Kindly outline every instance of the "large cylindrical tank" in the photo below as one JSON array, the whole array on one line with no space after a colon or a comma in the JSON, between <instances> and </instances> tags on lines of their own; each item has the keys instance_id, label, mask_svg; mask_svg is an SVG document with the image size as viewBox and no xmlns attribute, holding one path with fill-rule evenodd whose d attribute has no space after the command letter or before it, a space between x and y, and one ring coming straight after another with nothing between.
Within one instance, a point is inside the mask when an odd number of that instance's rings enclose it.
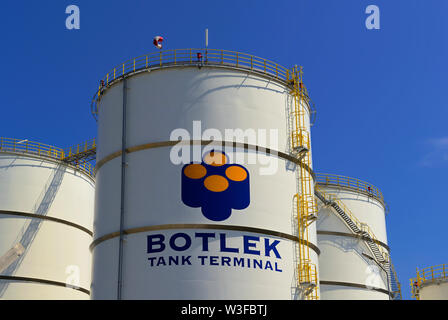
<instances>
[{"instance_id":1,"label":"large cylindrical tank","mask_svg":"<svg viewBox=\"0 0 448 320\"><path fill-rule=\"evenodd\" d=\"M94 227L92 297L98 299L294 299L302 297L303 290L297 283L297 268L296 247L300 243L295 225L294 196L297 192L297 158L290 155L290 135L288 127L293 101L285 69L271 62L248 55L218 50L199 50L202 57L194 49L163 52L137 59L117 67L105 77L98 104L98 134L96 202ZM311 223L309 234L310 261L318 265L315 223ZM309 131L310 108L304 100L306 124ZM122 152L124 140L126 148L125 159ZM124 235L120 249L120 229ZM222 148L222 141L230 143Z\"/></svg>"},{"instance_id":2,"label":"large cylindrical tank","mask_svg":"<svg viewBox=\"0 0 448 320\"><path fill-rule=\"evenodd\" d=\"M61 149L27 141L1 138L0 145L0 299L90 299L91 265L91 255L89 248L92 239L94 188L92 173L57 160L61 155Z\"/></svg>"},{"instance_id":3,"label":"large cylindrical tank","mask_svg":"<svg viewBox=\"0 0 448 320\"><path fill-rule=\"evenodd\" d=\"M317 230L318 246L322 253L319 257L321 298L325 300L340 299L349 300L358 300L389 299L389 286L391 267L385 259L390 261L385 222L386 206L382 193L372 185L357 179L341 176L316 173L317 189L326 200L333 201L325 203L321 200L318 201L319 213L318 212ZM380 255L384 256L385 260L381 260Z\"/></svg>"},{"instance_id":4,"label":"large cylindrical tank","mask_svg":"<svg viewBox=\"0 0 448 320\"><path fill-rule=\"evenodd\" d=\"M413 297L419 300L448 300L448 263L429 267L420 270L417 268L417 277L411 280L411 285Z\"/></svg>"}]
</instances>

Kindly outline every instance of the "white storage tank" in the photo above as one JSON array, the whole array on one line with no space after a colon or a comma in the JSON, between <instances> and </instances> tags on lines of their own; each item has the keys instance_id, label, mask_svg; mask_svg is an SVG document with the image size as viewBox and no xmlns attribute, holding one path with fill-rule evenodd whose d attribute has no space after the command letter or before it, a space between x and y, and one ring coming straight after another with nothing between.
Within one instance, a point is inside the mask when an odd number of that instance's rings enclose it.
<instances>
[{"instance_id":1,"label":"white storage tank","mask_svg":"<svg viewBox=\"0 0 448 320\"><path fill-rule=\"evenodd\" d=\"M417 274L416 278L411 279L411 284L412 296L418 300L448 300L448 263L429 267L420 270L417 268Z\"/></svg>"},{"instance_id":2,"label":"white storage tank","mask_svg":"<svg viewBox=\"0 0 448 320\"><path fill-rule=\"evenodd\" d=\"M384 300L395 297L398 293L388 289L392 279L389 249L387 238L385 217L386 213L386 206L382 193L372 184L356 179L337 175L316 173L319 214L318 212L317 230L318 244L321 251L319 259L321 296L323 300L341 299L348 300Z\"/></svg>"},{"instance_id":3,"label":"white storage tank","mask_svg":"<svg viewBox=\"0 0 448 320\"><path fill-rule=\"evenodd\" d=\"M188 49L159 52L132 60L116 67L104 77L97 100L98 134L96 204L94 225L92 299L301 299L310 284L298 284L297 246L301 244L309 250L309 261L317 270L318 254L315 223L309 225L308 241L299 240L295 219L294 195L298 193L297 178L297 158L292 156L288 126L294 106L291 77L288 70L270 61L244 54L220 50ZM301 102L308 132L310 125L310 108L306 99ZM314 296L318 297L318 288L312 289Z\"/></svg>"},{"instance_id":4,"label":"white storage tank","mask_svg":"<svg viewBox=\"0 0 448 320\"><path fill-rule=\"evenodd\" d=\"M63 156L62 149L39 143L23 140L0 138L0 299L90 299L91 263L91 255L89 248L92 238L94 187L94 180L87 166L78 168L59 161Z\"/></svg>"}]
</instances>

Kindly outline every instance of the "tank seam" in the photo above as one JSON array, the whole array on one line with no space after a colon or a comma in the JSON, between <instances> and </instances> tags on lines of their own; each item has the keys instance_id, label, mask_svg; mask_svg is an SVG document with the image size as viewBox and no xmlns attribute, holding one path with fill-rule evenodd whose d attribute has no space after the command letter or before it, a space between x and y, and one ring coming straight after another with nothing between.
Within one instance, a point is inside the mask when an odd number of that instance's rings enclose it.
<instances>
[{"instance_id":1,"label":"tank seam","mask_svg":"<svg viewBox=\"0 0 448 320\"><path fill-rule=\"evenodd\" d=\"M279 151L269 148L251 144L245 143L225 141L197 140L186 140L184 141L167 141L148 143L126 148L126 153L131 153L144 150L165 147L171 147L180 144L189 145L187 144L193 145L197 144L204 145L217 144L226 147L241 148L251 150L258 152L264 153L268 155L273 155L277 156L282 159L292 162L296 164L304 167L312 176L315 181L315 174L313 170L306 165L301 162L301 160L284 152ZM112 160L120 156L122 152L121 150L112 153L97 162L95 169L95 175L103 165Z\"/></svg>"},{"instance_id":2,"label":"tank seam","mask_svg":"<svg viewBox=\"0 0 448 320\"><path fill-rule=\"evenodd\" d=\"M86 289L72 285L61 282L50 280L43 279L39 278L24 277L14 276L8 276L0 275L0 280L12 281L17 282L30 282L46 284L63 287L69 288L75 290L80 291L89 295L90 297L90 291Z\"/></svg>"},{"instance_id":3,"label":"tank seam","mask_svg":"<svg viewBox=\"0 0 448 320\"><path fill-rule=\"evenodd\" d=\"M345 286L359 288L377 291L385 294L389 294L389 291L385 289L376 287L367 286L362 284L346 282L332 281L321 280L319 283L321 284L319 285L328 285L341 286Z\"/></svg>"},{"instance_id":4,"label":"tank seam","mask_svg":"<svg viewBox=\"0 0 448 320\"><path fill-rule=\"evenodd\" d=\"M14 211L10 211L0 210L0 215L7 215L20 216L24 217L40 219L59 223L78 229L88 234L92 237L93 236L93 232L82 226L72 222L63 219L52 217L39 215L30 213Z\"/></svg>"},{"instance_id":5,"label":"tank seam","mask_svg":"<svg viewBox=\"0 0 448 320\"><path fill-rule=\"evenodd\" d=\"M317 230L317 234L326 235L331 235L345 237L343 236L357 238L364 240L369 240L373 241L378 244L385 248L389 253L390 251L390 247L386 244L378 240L374 240L364 236L353 234L340 232L330 231L319 230L318 232Z\"/></svg>"},{"instance_id":6,"label":"tank seam","mask_svg":"<svg viewBox=\"0 0 448 320\"><path fill-rule=\"evenodd\" d=\"M165 225L157 225L133 228L124 230L123 233L127 235L139 233L152 231L167 230L190 229L214 229L219 230L242 231L264 234L283 238L289 240L297 242L305 243L305 241L295 236L286 233L265 229L252 227L228 225L208 224L167 224ZM91 251L99 244L105 241L115 238L119 236L120 232L115 232L109 233L94 240L90 246ZM318 255L320 255L320 250L317 245L308 242L309 247Z\"/></svg>"}]
</instances>

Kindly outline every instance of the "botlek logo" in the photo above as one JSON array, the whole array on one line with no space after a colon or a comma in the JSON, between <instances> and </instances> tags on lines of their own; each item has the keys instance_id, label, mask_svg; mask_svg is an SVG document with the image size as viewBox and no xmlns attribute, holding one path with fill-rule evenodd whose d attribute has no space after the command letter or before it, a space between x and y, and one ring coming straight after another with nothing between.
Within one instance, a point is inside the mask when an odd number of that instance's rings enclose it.
<instances>
[{"instance_id":1,"label":"botlek logo","mask_svg":"<svg viewBox=\"0 0 448 320\"><path fill-rule=\"evenodd\" d=\"M250 203L250 179L248 170L242 166L237 164L228 164L228 158L224 152L213 150L205 155L201 163L193 163L185 165L182 170L182 193L181 191L182 202L189 207L198 208L200 207L203 215L208 219L214 221L222 221L228 219L232 213L232 209L241 210L247 208Z\"/></svg>"}]
</instances>

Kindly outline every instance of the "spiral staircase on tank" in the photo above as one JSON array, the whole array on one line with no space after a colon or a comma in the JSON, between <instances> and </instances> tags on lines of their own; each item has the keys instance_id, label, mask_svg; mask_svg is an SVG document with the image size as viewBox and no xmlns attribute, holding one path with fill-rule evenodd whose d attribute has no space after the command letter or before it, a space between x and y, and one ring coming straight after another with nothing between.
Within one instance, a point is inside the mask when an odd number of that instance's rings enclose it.
<instances>
[{"instance_id":1,"label":"spiral staircase on tank","mask_svg":"<svg viewBox=\"0 0 448 320\"><path fill-rule=\"evenodd\" d=\"M368 225L359 221L345 204L337 197L333 194L325 193L317 184L315 187L315 195L324 205L326 207L330 208L345 224L354 234L359 235L366 244L373 255L373 258L378 265L382 266L386 272L388 280L389 286L388 290L391 294L391 300L402 300L401 289L401 285L399 281L394 267L387 251L382 246L378 245L379 242Z\"/></svg>"}]
</instances>

